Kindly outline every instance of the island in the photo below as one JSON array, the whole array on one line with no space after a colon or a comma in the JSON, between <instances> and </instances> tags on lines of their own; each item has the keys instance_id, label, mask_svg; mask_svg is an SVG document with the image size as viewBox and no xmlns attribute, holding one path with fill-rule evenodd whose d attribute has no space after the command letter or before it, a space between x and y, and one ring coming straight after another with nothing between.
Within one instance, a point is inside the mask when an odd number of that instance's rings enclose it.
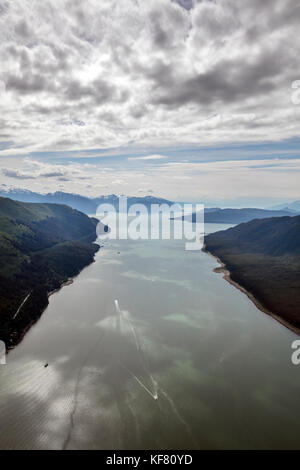
<instances>
[{"instance_id":1,"label":"island","mask_svg":"<svg viewBox=\"0 0 300 470\"><path fill-rule=\"evenodd\" d=\"M283 324L298 334L300 333L300 216L292 217L278 217L263 219L256 219L236 226L227 230L217 232L205 236L205 242L203 250L211 254L217 258L221 265L216 271L223 272L226 279L247 294L250 299L263 311L271 315Z\"/></svg>"},{"instance_id":2,"label":"island","mask_svg":"<svg viewBox=\"0 0 300 470\"><path fill-rule=\"evenodd\" d=\"M65 205L33 203L24 203L1 197L0 202L0 339L5 342L7 351L20 342L26 332L38 319L48 304L49 295L67 283L85 267L93 261L95 253L99 250L99 246L95 243L98 220L82 213Z\"/></svg>"}]
</instances>

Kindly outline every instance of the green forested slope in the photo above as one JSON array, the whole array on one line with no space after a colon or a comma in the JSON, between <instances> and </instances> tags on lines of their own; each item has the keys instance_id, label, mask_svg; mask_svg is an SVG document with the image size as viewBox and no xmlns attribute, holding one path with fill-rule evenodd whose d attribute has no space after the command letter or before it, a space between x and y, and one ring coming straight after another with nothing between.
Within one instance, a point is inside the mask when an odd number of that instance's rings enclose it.
<instances>
[{"instance_id":1,"label":"green forested slope","mask_svg":"<svg viewBox=\"0 0 300 470\"><path fill-rule=\"evenodd\" d=\"M208 251L219 257L231 273L232 280L237 282L255 296L258 301L266 308L294 326L300 329L300 216L293 217L282 217L250 221L224 231L216 232L205 237L205 246Z\"/></svg>"},{"instance_id":2,"label":"green forested slope","mask_svg":"<svg viewBox=\"0 0 300 470\"><path fill-rule=\"evenodd\" d=\"M0 339L6 342L7 347L12 347L21 339L24 333L41 314L48 302L48 293L57 288L70 277L76 275L81 269L92 261L95 253L99 247L91 242L96 238L96 229L97 221L67 206L52 204L42 204L24 203L13 201L7 198L0 198Z\"/></svg>"}]
</instances>

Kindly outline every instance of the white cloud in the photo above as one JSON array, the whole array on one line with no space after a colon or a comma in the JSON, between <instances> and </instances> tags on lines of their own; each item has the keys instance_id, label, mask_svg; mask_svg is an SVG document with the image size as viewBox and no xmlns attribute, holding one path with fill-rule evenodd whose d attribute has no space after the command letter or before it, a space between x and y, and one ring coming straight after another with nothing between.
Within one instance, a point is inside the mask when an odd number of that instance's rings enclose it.
<instances>
[{"instance_id":1,"label":"white cloud","mask_svg":"<svg viewBox=\"0 0 300 470\"><path fill-rule=\"evenodd\" d=\"M148 155L148 156L130 157L128 157L128 160L160 160L169 158L167 156L159 155Z\"/></svg>"},{"instance_id":2,"label":"white cloud","mask_svg":"<svg viewBox=\"0 0 300 470\"><path fill-rule=\"evenodd\" d=\"M263 157L244 147L239 158L229 147L224 148L222 162L209 160L219 159L218 151L208 151L205 163L197 160L197 154L182 150L228 144L278 141L299 136L300 106L292 103L292 84L299 76L300 41L299 36L300 9L298 0L201 0L53 0L0 0L0 135L1 181L8 188L18 186L42 192L61 190L94 196L111 193L136 194L140 192L155 194L174 200L248 198L252 196L298 198L300 159L289 159L289 155L299 156L297 148L281 147L278 160L258 160ZM274 147L262 151L268 158L274 156ZM96 164L83 163L84 159L93 157ZM99 157L106 158L106 164L99 163Z\"/></svg>"},{"instance_id":3,"label":"white cloud","mask_svg":"<svg viewBox=\"0 0 300 470\"><path fill-rule=\"evenodd\" d=\"M163 162L156 166L150 166L140 171L138 167L129 169L108 167L104 170L101 164L83 164L71 163L67 165L49 164L30 159L19 159L16 164L23 170L15 170L16 162L6 157L5 162L5 171L2 175L1 180L6 189L15 187L19 185L19 175L31 175L31 179L22 178L22 187L31 190L41 192L52 192L59 190L74 192L92 197L110 193L133 195L142 194L154 194L169 199L181 201L194 200L201 202L209 200L217 200L228 201L238 198L246 200L258 198L265 199L277 197L293 200L299 199L300 159L273 159L242 161L194 162ZM54 176L47 178L46 174L58 174L64 172L64 177Z\"/></svg>"},{"instance_id":4,"label":"white cloud","mask_svg":"<svg viewBox=\"0 0 300 470\"><path fill-rule=\"evenodd\" d=\"M88 0L84 2L67 0L16 0L12 2L0 0L0 104L1 120L0 141L10 142L0 153L7 156L39 151L80 150L136 145L146 147L213 144L217 142L279 140L299 135L300 109L291 103L291 83L299 77L300 40L298 32L300 16L299 0L245 0L241 3L234 0L176 0Z\"/></svg>"}]
</instances>

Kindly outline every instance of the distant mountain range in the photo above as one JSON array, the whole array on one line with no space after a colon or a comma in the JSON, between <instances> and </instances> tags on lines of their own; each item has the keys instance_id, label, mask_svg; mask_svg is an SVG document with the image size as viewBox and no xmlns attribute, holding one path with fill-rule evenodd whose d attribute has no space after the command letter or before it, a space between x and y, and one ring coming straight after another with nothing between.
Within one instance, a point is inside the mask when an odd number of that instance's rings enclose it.
<instances>
[{"instance_id":1,"label":"distant mountain range","mask_svg":"<svg viewBox=\"0 0 300 470\"><path fill-rule=\"evenodd\" d=\"M275 210L288 210L295 213L300 214L300 201L293 201L295 202L279 204L274 206L270 207L270 209Z\"/></svg>"},{"instance_id":2,"label":"distant mountain range","mask_svg":"<svg viewBox=\"0 0 300 470\"><path fill-rule=\"evenodd\" d=\"M236 209L229 209L211 208L204 211L205 217L204 216L205 223L215 223L234 224L238 224L247 222L254 219L261 219L273 217L292 216L295 214L291 212L286 210L270 210L250 208ZM189 221L196 222L196 215L195 213L188 216L184 217L184 219Z\"/></svg>"},{"instance_id":3,"label":"distant mountain range","mask_svg":"<svg viewBox=\"0 0 300 470\"><path fill-rule=\"evenodd\" d=\"M230 278L252 294L262 307L300 330L300 216L294 216L250 221L224 231L216 232L205 237L205 249L219 258L230 272Z\"/></svg>"},{"instance_id":4,"label":"distant mountain range","mask_svg":"<svg viewBox=\"0 0 300 470\"><path fill-rule=\"evenodd\" d=\"M46 203L64 204L90 215L96 214L97 209L100 204L112 204L118 211L119 205L119 197L115 194L91 198L77 194L62 192L58 192L42 194L28 190L15 189L9 190L0 190L0 196L23 202ZM292 216L299 212L300 214L300 201L296 201L287 207L285 204L269 209L244 208L240 209L205 208L205 223L213 223L236 224L247 222L255 218L259 219L273 217ZM173 201L161 198L150 196L138 197L128 196L127 199L128 206L139 203L145 205L148 209L153 204L165 204L172 205ZM195 222L196 217L194 213L184 218L186 219ZM297 213L297 206L299 210Z\"/></svg>"},{"instance_id":5,"label":"distant mountain range","mask_svg":"<svg viewBox=\"0 0 300 470\"><path fill-rule=\"evenodd\" d=\"M81 269L93 261L94 254L100 247L92 243L96 237L96 227L99 222L78 211L64 205L23 203L0 197L0 339L4 341L9 349L17 344L28 329L39 317L48 303L48 294L59 287L71 277L79 273Z\"/></svg>"},{"instance_id":6,"label":"distant mountain range","mask_svg":"<svg viewBox=\"0 0 300 470\"><path fill-rule=\"evenodd\" d=\"M100 204L112 204L118 211L119 201L119 196L112 194L113 195L102 196L95 198L90 198L76 194L61 192L42 194L28 190L15 189L11 190L0 190L0 196L23 202L46 203L64 204L87 214L96 214L97 209ZM143 197L128 197L127 199L128 205L139 203L143 204L148 207L152 204L164 204L162 203L172 204L172 202L168 200L151 196L147 196Z\"/></svg>"}]
</instances>

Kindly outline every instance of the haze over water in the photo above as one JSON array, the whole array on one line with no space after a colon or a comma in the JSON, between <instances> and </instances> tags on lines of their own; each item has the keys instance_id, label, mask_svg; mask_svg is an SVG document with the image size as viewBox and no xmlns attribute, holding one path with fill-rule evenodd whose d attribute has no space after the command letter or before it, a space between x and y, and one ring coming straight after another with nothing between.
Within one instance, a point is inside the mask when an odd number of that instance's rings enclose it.
<instances>
[{"instance_id":1,"label":"haze over water","mask_svg":"<svg viewBox=\"0 0 300 470\"><path fill-rule=\"evenodd\" d=\"M0 367L0 447L26 449L148 449L299 448L300 368L291 363L291 343L297 336L255 307L246 296L213 271L217 261L201 251L184 251L184 240L146 241L117 240L106 242L97 254L95 262L83 270L73 283L51 296L48 308L20 345L7 355L7 365ZM224 225L206 225L206 232L224 229Z\"/></svg>"}]
</instances>

